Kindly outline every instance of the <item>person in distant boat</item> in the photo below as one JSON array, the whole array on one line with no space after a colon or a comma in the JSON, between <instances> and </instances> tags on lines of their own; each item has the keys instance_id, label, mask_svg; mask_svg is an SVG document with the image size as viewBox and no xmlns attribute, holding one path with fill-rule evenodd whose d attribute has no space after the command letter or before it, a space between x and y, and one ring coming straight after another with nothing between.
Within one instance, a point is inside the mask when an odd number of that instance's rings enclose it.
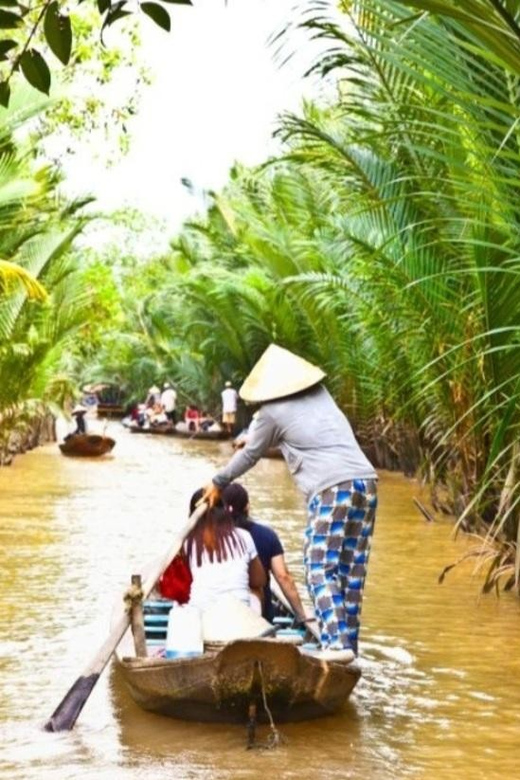
<instances>
[{"instance_id":1,"label":"person in distant boat","mask_svg":"<svg viewBox=\"0 0 520 780\"><path fill-rule=\"evenodd\" d=\"M169 421L165 413L161 404L159 403L154 406L149 412L152 411L149 415L149 422L151 427L163 426L167 425Z\"/></svg>"},{"instance_id":2,"label":"person in distant boat","mask_svg":"<svg viewBox=\"0 0 520 780\"><path fill-rule=\"evenodd\" d=\"M210 429L215 425L215 421L211 415L207 411L203 410L201 412L199 421L200 429L204 431L208 431Z\"/></svg>"},{"instance_id":3,"label":"person in distant boat","mask_svg":"<svg viewBox=\"0 0 520 780\"><path fill-rule=\"evenodd\" d=\"M231 435L235 424L238 398L238 393L232 386L232 382L228 381L225 384L225 389L221 392L222 404L222 422L225 430Z\"/></svg>"},{"instance_id":4,"label":"person in distant boat","mask_svg":"<svg viewBox=\"0 0 520 780\"><path fill-rule=\"evenodd\" d=\"M75 424L76 426L74 430L66 436L64 438L65 441L76 435L86 434L87 430L85 418L88 409L80 404L78 404L71 410L71 415L74 419Z\"/></svg>"},{"instance_id":5,"label":"person in distant boat","mask_svg":"<svg viewBox=\"0 0 520 780\"><path fill-rule=\"evenodd\" d=\"M220 499L221 491L231 482L253 467L268 449L278 446L298 486L307 498L308 520L305 536L304 561L306 581L321 631L321 660L351 660L357 652L363 591L377 506L377 474L356 441L349 422L323 385L324 372L315 365L272 343L259 359L240 389L240 396L247 403L258 404L260 408L244 447L236 452L226 466L219 471L205 490L204 499L210 506Z\"/></svg>"},{"instance_id":6,"label":"person in distant boat","mask_svg":"<svg viewBox=\"0 0 520 780\"><path fill-rule=\"evenodd\" d=\"M153 385L149 388L145 403L148 408L152 408L156 405L161 403L161 393L160 389L155 385Z\"/></svg>"},{"instance_id":7,"label":"person in distant boat","mask_svg":"<svg viewBox=\"0 0 520 780\"><path fill-rule=\"evenodd\" d=\"M184 417L187 428L188 431L195 432L199 431L200 425L200 412L198 406L191 404L186 407Z\"/></svg>"},{"instance_id":8,"label":"person in distant boat","mask_svg":"<svg viewBox=\"0 0 520 780\"><path fill-rule=\"evenodd\" d=\"M260 593L266 583L267 579L252 537L248 531L236 527L233 519L220 502L206 511L186 538L183 548L191 571L192 580L189 604L203 610L207 609L222 596L232 596L250 606L251 602L251 591ZM190 515L194 511L203 494L203 490L198 490L192 497L190 504Z\"/></svg>"},{"instance_id":9,"label":"person in distant boat","mask_svg":"<svg viewBox=\"0 0 520 780\"><path fill-rule=\"evenodd\" d=\"M247 491L241 484L235 482L228 485L224 490L222 496L223 503L226 509L233 518L237 527L245 529L251 534L266 574L272 573L274 577L293 610L296 617L300 622L307 622L305 610L293 579L286 566L283 546L276 532L269 526L259 522L249 515L249 497ZM272 622L274 615L271 590L268 579L264 588L262 614L265 619Z\"/></svg>"},{"instance_id":10,"label":"person in distant boat","mask_svg":"<svg viewBox=\"0 0 520 780\"><path fill-rule=\"evenodd\" d=\"M166 381L163 386L163 391L161 395L161 403L163 411L166 416L167 420L174 424L176 423L176 408L177 394L175 389Z\"/></svg>"},{"instance_id":11,"label":"person in distant boat","mask_svg":"<svg viewBox=\"0 0 520 780\"><path fill-rule=\"evenodd\" d=\"M137 405L136 414L136 420L138 427L143 428L148 423L147 410L146 404L142 403Z\"/></svg>"}]
</instances>

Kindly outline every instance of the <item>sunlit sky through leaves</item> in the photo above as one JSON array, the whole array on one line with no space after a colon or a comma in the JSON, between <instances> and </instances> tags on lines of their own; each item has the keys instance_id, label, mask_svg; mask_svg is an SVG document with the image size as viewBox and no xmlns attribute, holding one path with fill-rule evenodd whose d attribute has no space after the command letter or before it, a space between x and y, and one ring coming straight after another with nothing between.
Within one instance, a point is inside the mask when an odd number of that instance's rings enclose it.
<instances>
[{"instance_id":1,"label":"sunlit sky through leaves","mask_svg":"<svg viewBox=\"0 0 520 780\"><path fill-rule=\"evenodd\" d=\"M278 114L285 110L298 110L303 96L315 96L321 88L317 79L306 79L302 76L317 52L304 32L296 32L285 41L283 56L277 55L277 47L267 41L290 19L295 19L296 0L228 0L195 0L195 7L167 6L172 14L172 30L169 35L146 20L141 26L143 44L139 55L152 73L153 83L145 88L138 113L129 125L131 144L129 153L112 167L92 159L91 150L80 151L67 166L69 190L76 194L88 191L96 195L99 208L110 211L127 205L166 220L170 234L188 216L201 208L203 190L219 188L225 183L230 166L236 161L251 165L261 162L278 149L277 142L271 138ZM196 194L190 194L181 183L182 177L193 181ZM291 52L295 55L283 65L283 57Z\"/></svg>"}]
</instances>

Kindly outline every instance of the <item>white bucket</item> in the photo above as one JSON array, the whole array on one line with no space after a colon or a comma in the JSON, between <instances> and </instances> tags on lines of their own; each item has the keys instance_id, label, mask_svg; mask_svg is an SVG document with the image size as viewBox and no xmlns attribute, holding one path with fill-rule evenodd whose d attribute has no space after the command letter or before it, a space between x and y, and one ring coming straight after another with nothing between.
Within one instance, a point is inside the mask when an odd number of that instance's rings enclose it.
<instances>
[{"instance_id":1,"label":"white bucket","mask_svg":"<svg viewBox=\"0 0 520 780\"><path fill-rule=\"evenodd\" d=\"M203 642L201 618L199 610L193 606L187 605L174 605L170 611L168 623L166 645L166 658L171 658L194 657L202 655L203 651Z\"/></svg>"}]
</instances>

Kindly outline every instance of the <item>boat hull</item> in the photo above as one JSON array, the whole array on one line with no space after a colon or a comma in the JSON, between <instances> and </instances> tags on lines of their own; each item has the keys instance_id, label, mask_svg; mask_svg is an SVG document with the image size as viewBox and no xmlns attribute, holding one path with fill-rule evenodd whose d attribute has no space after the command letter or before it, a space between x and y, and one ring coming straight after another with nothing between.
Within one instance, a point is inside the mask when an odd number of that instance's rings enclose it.
<instances>
[{"instance_id":1,"label":"boat hull","mask_svg":"<svg viewBox=\"0 0 520 780\"><path fill-rule=\"evenodd\" d=\"M180 438L204 440L224 440L230 438L229 434L224 431L206 431L202 430L196 431L181 431L176 429L170 425L157 425L148 427L128 426L132 433L137 434L148 434L170 436L175 436Z\"/></svg>"},{"instance_id":2,"label":"boat hull","mask_svg":"<svg viewBox=\"0 0 520 780\"><path fill-rule=\"evenodd\" d=\"M91 457L96 457L101 456L111 451L115 445L115 440L109 437L97 435L83 434L76 434L59 445L60 449L63 454L68 456Z\"/></svg>"},{"instance_id":3,"label":"boat hull","mask_svg":"<svg viewBox=\"0 0 520 780\"><path fill-rule=\"evenodd\" d=\"M97 417L116 417L121 418L125 416L125 408L122 404L101 403L103 402L97 404Z\"/></svg>"},{"instance_id":4,"label":"boat hull","mask_svg":"<svg viewBox=\"0 0 520 780\"><path fill-rule=\"evenodd\" d=\"M329 716L342 708L362 673L355 663L327 663L302 654L295 646L280 641L264 639L243 639L228 643L222 649L208 652L195 659L125 658L118 660L121 672L133 698L143 709L176 718L203 722L244 723L247 719L249 704L256 702L259 721L267 721L267 715L263 706L263 692L275 722L299 721Z\"/></svg>"},{"instance_id":5,"label":"boat hull","mask_svg":"<svg viewBox=\"0 0 520 780\"><path fill-rule=\"evenodd\" d=\"M174 427L170 425L161 425L145 427L140 427L136 425L132 425L128 427L132 434L149 434L169 436L175 436L176 432Z\"/></svg>"},{"instance_id":6,"label":"boat hull","mask_svg":"<svg viewBox=\"0 0 520 780\"><path fill-rule=\"evenodd\" d=\"M197 431L188 431L176 430L176 435L184 438L210 440L226 440L230 438L230 434L224 430L216 431L207 430L207 431L201 429Z\"/></svg>"}]
</instances>

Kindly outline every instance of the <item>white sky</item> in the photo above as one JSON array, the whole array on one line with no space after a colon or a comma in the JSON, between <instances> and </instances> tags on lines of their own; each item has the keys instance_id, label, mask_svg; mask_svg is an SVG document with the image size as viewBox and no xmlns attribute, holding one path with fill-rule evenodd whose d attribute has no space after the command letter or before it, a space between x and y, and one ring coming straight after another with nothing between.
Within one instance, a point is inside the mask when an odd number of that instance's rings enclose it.
<instances>
[{"instance_id":1,"label":"white sky","mask_svg":"<svg viewBox=\"0 0 520 780\"><path fill-rule=\"evenodd\" d=\"M285 110L298 110L303 95L317 94L318 82L301 77L311 60L313 48L306 36L299 40L304 52L282 67L275 61L275 48L267 44L268 38L293 16L296 0L228 0L227 7L224 0L194 0L194 7L168 5L172 20L172 32L166 33L147 19L140 25L144 45L138 55L153 73L154 83L145 88L138 115L129 126L132 138L130 151L119 163L109 168L93 159L87 148L67 165L68 190L76 194L90 192L98 198L97 207L103 210L119 209L126 204L166 220L171 233L186 217L200 206L200 201L189 194L180 182L181 177L190 178L197 189L218 189L225 183L229 169L235 160L250 165L264 161L277 147L271 138L278 114Z\"/></svg>"}]
</instances>

